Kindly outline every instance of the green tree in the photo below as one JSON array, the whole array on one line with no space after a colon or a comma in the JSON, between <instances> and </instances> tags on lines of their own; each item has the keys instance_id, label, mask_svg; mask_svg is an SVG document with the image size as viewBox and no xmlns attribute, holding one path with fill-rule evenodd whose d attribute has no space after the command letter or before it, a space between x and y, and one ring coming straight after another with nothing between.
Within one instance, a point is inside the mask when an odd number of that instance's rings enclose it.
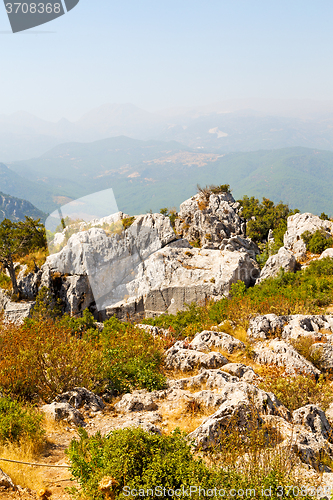
<instances>
[{"instance_id":1,"label":"green tree","mask_svg":"<svg viewBox=\"0 0 333 500\"><path fill-rule=\"evenodd\" d=\"M263 198L262 203L254 197L245 196L239 201L243 208L242 216L247 220L247 234L250 238L259 243L267 240L269 229L273 229L274 237L279 236L281 232L284 233L287 227L286 222L289 216L299 212L299 210L292 211L289 206L280 202L277 204L267 198Z\"/></svg>"},{"instance_id":2,"label":"green tree","mask_svg":"<svg viewBox=\"0 0 333 500\"><path fill-rule=\"evenodd\" d=\"M29 217L25 217L25 221L13 222L6 218L0 225L0 263L4 269L8 270L12 284L13 289L13 293L19 295L19 291L16 278L14 264L14 259L27 254L30 251L38 248L42 248L46 246L45 227L40 223L40 219L35 220Z\"/></svg>"}]
</instances>

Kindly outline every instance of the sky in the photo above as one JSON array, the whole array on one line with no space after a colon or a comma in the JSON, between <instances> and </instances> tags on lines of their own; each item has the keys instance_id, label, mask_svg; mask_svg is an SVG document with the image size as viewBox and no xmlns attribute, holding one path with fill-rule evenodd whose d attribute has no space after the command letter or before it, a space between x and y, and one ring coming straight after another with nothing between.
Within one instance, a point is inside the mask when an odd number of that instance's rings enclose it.
<instances>
[{"instance_id":1,"label":"sky","mask_svg":"<svg viewBox=\"0 0 333 500\"><path fill-rule=\"evenodd\" d=\"M67 14L49 23L25 32L12 34L4 6L0 4L0 114L10 114L23 109L42 118L55 121L63 117L74 120L89 110L105 103L132 103L149 111L172 107L204 105L229 99L250 98L275 98L333 100L333 29L333 2L329 0L157 0L80 0L79 4Z\"/></svg>"}]
</instances>

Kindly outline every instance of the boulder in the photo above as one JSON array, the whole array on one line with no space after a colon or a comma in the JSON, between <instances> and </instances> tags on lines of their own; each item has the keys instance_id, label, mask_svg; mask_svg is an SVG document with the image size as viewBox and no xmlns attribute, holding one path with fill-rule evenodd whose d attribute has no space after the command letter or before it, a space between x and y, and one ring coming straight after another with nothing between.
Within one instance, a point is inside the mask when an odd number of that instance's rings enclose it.
<instances>
[{"instance_id":1,"label":"boulder","mask_svg":"<svg viewBox=\"0 0 333 500\"><path fill-rule=\"evenodd\" d=\"M257 345L256 343L253 354L254 360L258 363L268 365L276 365L274 366L284 367L286 372L291 375L302 374L306 374L314 376L318 376L321 372L316 368L307 360L297 352L295 348L283 340L274 339L270 341L265 341Z\"/></svg>"},{"instance_id":2,"label":"boulder","mask_svg":"<svg viewBox=\"0 0 333 500\"><path fill-rule=\"evenodd\" d=\"M72 390L59 395L55 398L55 402L62 403L69 403L72 407L77 408L75 409L84 407L85 410L89 410L95 412L103 410L105 406L101 398L97 395L87 389L83 387L77 387Z\"/></svg>"},{"instance_id":3,"label":"boulder","mask_svg":"<svg viewBox=\"0 0 333 500\"><path fill-rule=\"evenodd\" d=\"M328 421L324 412L317 406L312 404L309 404L296 410L292 414L292 421L296 424L302 425L313 433L329 441L333 439L332 433L332 429Z\"/></svg>"},{"instance_id":4,"label":"boulder","mask_svg":"<svg viewBox=\"0 0 333 500\"><path fill-rule=\"evenodd\" d=\"M272 415L262 415L262 420L272 428L276 429L283 440L280 446L293 451L299 458L302 462L320 472L329 472L332 470L324 463L332 456L333 448L329 441L324 438L320 433L314 432L312 430L309 426L299 424L291 423L278 416ZM303 420L297 417L298 422Z\"/></svg>"},{"instance_id":5,"label":"boulder","mask_svg":"<svg viewBox=\"0 0 333 500\"><path fill-rule=\"evenodd\" d=\"M165 367L170 370L190 371L196 368L218 368L228 363L228 360L223 355L218 352L211 352L207 353L191 349L180 348L177 346L173 346L166 352L165 363Z\"/></svg>"},{"instance_id":6,"label":"boulder","mask_svg":"<svg viewBox=\"0 0 333 500\"><path fill-rule=\"evenodd\" d=\"M326 258L333 258L333 248L329 248L323 251L318 259L319 260Z\"/></svg>"},{"instance_id":7,"label":"boulder","mask_svg":"<svg viewBox=\"0 0 333 500\"><path fill-rule=\"evenodd\" d=\"M250 383L258 379L259 377L254 371L252 368L241 363L228 363L222 367L222 370L241 379L246 382Z\"/></svg>"},{"instance_id":8,"label":"boulder","mask_svg":"<svg viewBox=\"0 0 333 500\"><path fill-rule=\"evenodd\" d=\"M277 316L274 314L267 314L269 315L257 316L250 320L249 327L247 334L249 338L258 339L266 339L270 337L280 337L284 339L296 339L300 337L311 337L315 340L328 340L331 331L333 333L333 316L329 315L301 315Z\"/></svg>"},{"instance_id":9,"label":"boulder","mask_svg":"<svg viewBox=\"0 0 333 500\"><path fill-rule=\"evenodd\" d=\"M322 370L333 370L333 345L330 343L321 343L317 342L311 346L310 354L318 358L318 364Z\"/></svg>"},{"instance_id":10,"label":"boulder","mask_svg":"<svg viewBox=\"0 0 333 500\"><path fill-rule=\"evenodd\" d=\"M226 384L239 382L238 378L218 369L212 369L208 370L202 369L198 375L191 377L180 379L172 380L168 380L167 384L170 389L179 389L183 390L188 389L192 390L198 389L204 387L210 390L219 389L224 388Z\"/></svg>"},{"instance_id":11,"label":"boulder","mask_svg":"<svg viewBox=\"0 0 333 500\"><path fill-rule=\"evenodd\" d=\"M244 382L226 384L219 394L222 402L218 410L212 415L203 421L199 427L189 435L190 439L194 440L196 447L203 450L218 445L221 432L227 430L230 434L230 426L241 434L248 430L254 430L260 426L262 421L261 414L278 415L288 419L290 418L290 413L277 399L273 394L264 391Z\"/></svg>"},{"instance_id":12,"label":"boulder","mask_svg":"<svg viewBox=\"0 0 333 500\"><path fill-rule=\"evenodd\" d=\"M150 411L154 411L158 409L158 407L154 399L152 394L144 390L138 390L124 395L118 403L116 403L115 408L118 411L126 413L127 412Z\"/></svg>"},{"instance_id":13,"label":"boulder","mask_svg":"<svg viewBox=\"0 0 333 500\"><path fill-rule=\"evenodd\" d=\"M187 304L194 302L203 303L212 298L218 300L228 295L232 284L241 279L248 286L254 283L256 278L259 274L259 268L256 262L245 253L211 250L200 250L196 248L189 250L165 247L152 255L138 268L134 279L123 287L118 287L115 292L128 298L110 306L106 306L106 317L123 314L124 318L137 316L141 313L151 317L165 313L175 314L180 310L184 310Z\"/></svg>"},{"instance_id":14,"label":"boulder","mask_svg":"<svg viewBox=\"0 0 333 500\"><path fill-rule=\"evenodd\" d=\"M159 328L158 327L146 324L136 324L135 326L148 332L153 336L155 337L166 336L169 334L169 329Z\"/></svg>"},{"instance_id":15,"label":"boulder","mask_svg":"<svg viewBox=\"0 0 333 500\"><path fill-rule=\"evenodd\" d=\"M245 344L239 340L226 333L221 332L211 331L206 330L196 334L194 338L189 345L191 349L196 349L200 351L210 351L215 349L213 348L218 348L231 354L235 350L245 350Z\"/></svg>"},{"instance_id":16,"label":"boulder","mask_svg":"<svg viewBox=\"0 0 333 500\"><path fill-rule=\"evenodd\" d=\"M213 249L218 249L224 239L228 239L234 236L240 235L245 237L245 223L241 216L241 208L240 204L236 202L230 193L212 194L202 192L181 203L178 217L175 222L175 227L177 234L191 242L199 242L202 247Z\"/></svg>"},{"instance_id":17,"label":"boulder","mask_svg":"<svg viewBox=\"0 0 333 500\"><path fill-rule=\"evenodd\" d=\"M47 405L42 406L41 410L49 416L52 420L57 421L64 420L69 423L74 424L78 426L84 426L84 420L82 414L78 410L74 408L68 403L62 403L54 402Z\"/></svg>"},{"instance_id":18,"label":"boulder","mask_svg":"<svg viewBox=\"0 0 333 500\"><path fill-rule=\"evenodd\" d=\"M317 216L310 213L305 213L301 214L299 213L288 217L287 223L287 230L284 236L284 247L292 252L297 259L302 259L306 254L306 245L302 238L302 234L306 231L313 233L318 230L324 231L324 232L329 238L333 232L333 223L330 221L321 219Z\"/></svg>"},{"instance_id":19,"label":"boulder","mask_svg":"<svg viewBox=\"0 0 333 500\"><path fill-rule=\"evenodd\" d=\"M266 315L260 315L250 319L249 326L247 333L247 337L254 339L266 339L269 337L274 336L281 335L284 327L288 322L290 317L288 316L278 316L274 314L268 314Z\"/></svg>"},{"instance_id":20,"label":"boulder","mask_svg":"<svg viewBox=\"0 0 333 500\"><path fill-rule=\"evenodd\" d=\"M19 324L23 322L25 318L29 318L35 303L34 301L18 302L11 301L10 299L4 290L0 289L0 310L4 310L4 315L5 321Z\"/></svg>"},{"instance_id":21,"label":"boulder","mask_svg":"<svg viewBox=\"0 0 333 500\"><path fill-rule=\"evenodd\" d=\"M256 283L257 284L268 278L272 278L277 277L282 269L286 272L294 272L296 267L296 259L293 253L285 248L281 247L278 252L278 253L269 257L265 265L262 270L259 278Z\"/></svg>"}]
</instances>

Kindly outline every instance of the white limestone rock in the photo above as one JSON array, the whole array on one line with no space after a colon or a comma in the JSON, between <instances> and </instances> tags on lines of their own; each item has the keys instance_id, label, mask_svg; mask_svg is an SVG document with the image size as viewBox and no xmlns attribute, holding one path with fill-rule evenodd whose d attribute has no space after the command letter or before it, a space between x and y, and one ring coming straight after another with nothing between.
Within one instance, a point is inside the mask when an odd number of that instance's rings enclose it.
<instances>
[{"instance_id":1,"label":"white limestone rock","mask_svg":"<svg viewBox=\"0 0 333 500\"><path fill-rule=\"evenodd\" d=\"M89 410L95 412L102 411L105 406L102 400L99 396L95 394L91 391L83 387L75 387L74 389L56 396L55 401L59 403L69 403L73 407L77 409L84 407L85 410Z\"/></svg>"},{"instance_id":2,"label":"white limestone rock","mask_svg":"<svg viewBox=\"0 0 333 500\"><path fill-rule=\"evenodd\" d=\"M144 390L138 390L124 395L118 403L116 403L115 408L118 411L125 413L130 412L153 411L157 410L158 406L156 403L152 393L150 393Z\"/></svg>"},{"instance_id":3,"label":"white limestone rock","mask_svg":"<svg viewBox=\"0 0 333 500\"><path fill-rule=\"evenodd\" d=\"M228 363L228 360L223 355L218 352L211 352L207 353L191 349L186 349L173 346L166 353L165 362L165 366L167 369L171 369L183 371L190 371L196 368L218 368Z\"/></svg>"},{"instance_id":4,"label":"white limestone rock","mask_svg":"<svg viewBox=\"0 0 333 500\"><path fill-rule=\"evenodd\" d=\"M41 407L41 411L45 413L52 419L55 421L63 420L75 425L80 426L84 426L84 421L83 416L78 410L74 408L68 403L62 403L55 402Z\"/></svg>"},{"instance_id":5,"label":"white limestone rock","mask_svg":"<svg viewBox=\"0 0 333 500\"><path fill-rule=\"evenodd\" d=\"M239 340L226 333L213 331L205 330L197 333L194 338L189 345L191 349L196 349L200 351L211 351L217 348L227 352L231 354L236 350L245 350L245 344Z\"/></svg>"},{"instance_id":6,"label":"white limestone rock","mask_svg":"<svg viewBox=\"0 0 333 500\"><path fill-rule=\"evenodd\" d=\"M286 372L292 375L301 374L306 374L316 376L318 376L321 372L316 368L307 360L297 352L295 348L283 340L275 339L256 344L254 350L254 360L258 363L268 365L273 365L285 368Z\"/></svg>"},{"instance_id":7,"label":"white limestone rock","mask_svg":"<svg viewBox=\"0 0 333 500\"><path fill-rule=\"evenodd\" d=\"M232 375L219 369L202 369L198 375L191 377L173 380L169 380L167 384L170 389L179 389L183 390L188 389L192 390L199 389L203 387L210 390L218 390L224 387L229 383L234 383L239 382L238 377Z\"/></svg>"},{"instance_id":8,"label":"white limestone rock","mask_svg":"<svg viewBox=\"0 0 333 500\"><path fill-rule=\"evenodd\" d=\"M266 263L261 272L260 276L257 281L256 284L260 283L264 280L268 278L273 278L278 276L280 272L281 268L286 272L294 272L296 267L296 259L293 253L285 248L281 247L278 252L278 253L269 257Z\"/></svg>"},{"instance_id":9,"label":"white limestone rock","mask_svg":"<svg viewBox=\"0 0 333 500\"><path fill-rule=\"evenodd\" d=\"M321 219L317 216L310 213L305 213L301 214L299 213L288 217L287 223L287 230L284 236L284 247L295 255L296 259L302 259L306 254L306 245L302 238L302 234L306 231L313 233L318 230L323 230L329 238L333 232L333 222Z\"/></svg>"},{"instance_id":10,"label":"white limestone rock","mask_svg":"<svg viewBox=\"0 0 333 500\"><path fill-rule=\"evenodd\" d=\"M246 382L251 383L259 379L259 376L254 372L253 368L252 368L241 363L228 363L222 367L222 370L227 372L228 373L237 377L243 381Z\"/></svg>"},{"instance_id":11,"label":"white limestone rock","mask_svg":"<svg viewBox=\"0 0 333 500\"><path fill-rule=\"evenodd\" d=\"M237 429L240 434L249 429L254 430L260 426L261 422L261 414L266 414L281 415L285 418L290 418L289 412L276 398L273 394L264 391L244 382L226 384L219 394L223 401L218 410L204 421L196 430L189 434L189 438L194 440L196 447L203 450L218 445L220 433L228 429L231 425Z\"/></svg>"}]
</instances>

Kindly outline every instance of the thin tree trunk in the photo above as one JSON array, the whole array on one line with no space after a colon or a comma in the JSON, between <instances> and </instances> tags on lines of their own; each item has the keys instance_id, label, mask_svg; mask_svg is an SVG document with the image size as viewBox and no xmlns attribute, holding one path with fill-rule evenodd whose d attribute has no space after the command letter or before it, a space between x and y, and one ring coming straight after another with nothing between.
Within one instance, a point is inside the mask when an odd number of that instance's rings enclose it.
<instances>
[{"instance_id":1,"label":"thin tree trunk","mask_svg":"<svg viewBox=\"0 0 333 500\"><path fill-rule=\"evenodd\" d=\"M10 278L12 283L13 291L14 294L19 295L19 291L17 283L14 265L11 257L8 263L7 268L9 272Z\"/></svg>"}]
</instances>

